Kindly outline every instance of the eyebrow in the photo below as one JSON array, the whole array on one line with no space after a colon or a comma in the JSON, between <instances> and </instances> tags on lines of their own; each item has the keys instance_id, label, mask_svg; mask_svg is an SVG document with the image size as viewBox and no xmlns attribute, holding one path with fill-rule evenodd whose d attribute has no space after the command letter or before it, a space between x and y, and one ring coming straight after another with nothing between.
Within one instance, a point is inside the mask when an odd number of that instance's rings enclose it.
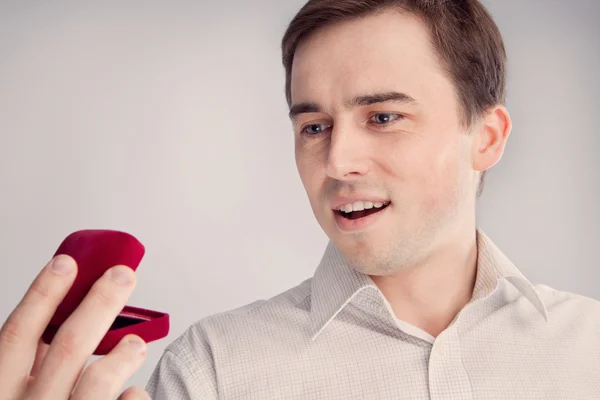
<instances>
[{"instance_id":1,"label":"eyebrow","mask_svg":"<svg viewBox=\"0 0 600 400\"><path fill-rule=\"evenodd\" d=\"M409 104L417 104L417 101L406 93L391 91L392 92L373 93L375 94L357 96L346 102L345 107L348 109L364 106L374 105L375 104L389 102ZM291 106L289 113L289 118L294 121L300 114L307 113L315 113L322 112L322 107L315 103L305 102L303 103L299 103Z\"/></svg>"}]
</instances>

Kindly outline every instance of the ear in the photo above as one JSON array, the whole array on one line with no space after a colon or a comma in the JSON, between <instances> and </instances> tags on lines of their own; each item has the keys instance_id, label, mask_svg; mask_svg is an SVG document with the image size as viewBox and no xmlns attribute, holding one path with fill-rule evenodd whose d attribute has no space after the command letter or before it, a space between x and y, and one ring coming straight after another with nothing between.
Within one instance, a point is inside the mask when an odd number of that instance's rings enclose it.
<instances>
[{"instance_id":1,"label":"ear","mask_svg":"<svg viewBox=\"0 0 600 400\"><path fill-rule=\"evenodd\" d=\"M481 172L485 171L493 167L501 159L504 149L512 128L512 122L507 109L501 105L496 105L489 109L480 122L477 129L473 133L475 136L473 141L472 156L474 170Z\"/></svg>"}]
</instances>

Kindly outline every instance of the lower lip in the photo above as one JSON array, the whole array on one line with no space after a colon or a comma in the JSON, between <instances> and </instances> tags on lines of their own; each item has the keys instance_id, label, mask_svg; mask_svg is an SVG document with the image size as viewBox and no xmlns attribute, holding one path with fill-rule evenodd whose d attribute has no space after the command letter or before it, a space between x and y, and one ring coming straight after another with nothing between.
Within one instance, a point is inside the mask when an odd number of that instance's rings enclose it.
<instances>
[{"instance_id":1,"label":"lower lip","mask_svg":"<svg viewBox=\"0 0 600 400\"><path fill-rule=\"evenodd\" d=\"M341 231L350 233L351 232L356 232L364 230L371 226L385 213L386 213L390 205L389 205L382 210L364 217L352 220L345 218L336 212L334 212L335 220L338 227Z\"/></svg>"}]
</instances>

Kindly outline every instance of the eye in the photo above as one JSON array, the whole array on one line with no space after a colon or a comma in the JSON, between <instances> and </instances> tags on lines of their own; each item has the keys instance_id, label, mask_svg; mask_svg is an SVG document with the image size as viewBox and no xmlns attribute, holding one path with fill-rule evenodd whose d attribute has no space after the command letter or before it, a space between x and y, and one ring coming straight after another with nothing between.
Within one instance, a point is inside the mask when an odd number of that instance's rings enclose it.
<instances>
[{"instance_id":1,"label":"eye","mask_svg":"<svg viewBox=\"0 0 600 400\"><path fill-rule=\"evenodd\" d=\"M310 124L303 127L301 132L310 135L316 135L321 133L326 130L330 127L330 125L324 124Z\"/></svg>"},{"instance_id":2,"label":"eye","mask_svg":"<svg viewBox=\"0 0 600 400\"><path fill-rule=\"evenodd\" d=\"M378 113L371 116L370 121L378 125L384 125L392 123L403 118L403 116L399 114L389 113Z\"/></svg>"}]
</instances>

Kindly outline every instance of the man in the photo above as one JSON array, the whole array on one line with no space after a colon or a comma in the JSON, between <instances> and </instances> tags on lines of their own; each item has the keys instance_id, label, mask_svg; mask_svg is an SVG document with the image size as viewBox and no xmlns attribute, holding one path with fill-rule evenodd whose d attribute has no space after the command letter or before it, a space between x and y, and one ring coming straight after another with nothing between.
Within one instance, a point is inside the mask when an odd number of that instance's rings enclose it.
<instances>
[{"instance_id":1,"label":"man","mask_svg":"<svg viewBox=\"0 0 600 400\"><path fill-rule=\"evenodd\" d=\"M512 126L505 106L505 56L500 32L482 5L477 0L310 0L293 20L282 42L287 94L294 134L297 166L315 216L331 241L314 276L280 295L200 320L167 347L146 388L155 399L600 399L600 307L596 301L529 282L476 225L475 208L484 173L500 160ZM87 358L132 290L134 277L119 266L102 278L45 354L34 347L46 323L75 275L73 261L62 256L43 271L2 329L0 348L0 398L67 398ZM123 341L112 353L90 365L75 388L74 398L111 398L143 360L144 348ZM131 388L120 398L144 398L145 392Z\"/></svg>"}]
</instances>

